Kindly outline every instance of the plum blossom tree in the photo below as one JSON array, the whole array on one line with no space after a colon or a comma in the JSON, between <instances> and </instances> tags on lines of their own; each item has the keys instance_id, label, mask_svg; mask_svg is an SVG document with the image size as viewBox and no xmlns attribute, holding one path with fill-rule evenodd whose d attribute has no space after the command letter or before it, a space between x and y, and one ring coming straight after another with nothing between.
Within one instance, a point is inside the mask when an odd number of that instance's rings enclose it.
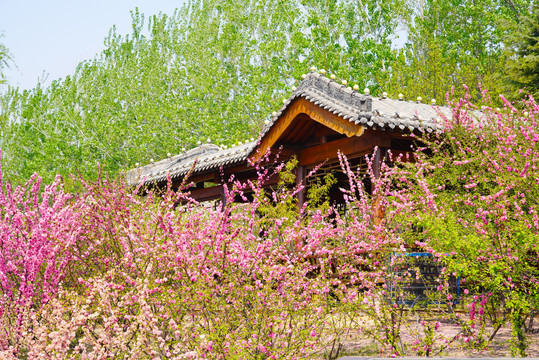
<instances>
[{"instance_id":1,"label":"plum blossom tree","mask_svg":"<svg viewBox=\"0 0 539 360\"><path fill-rule=\"evenodd\" d=\"M408 167L413 181L408 183L417 195L417 214L414 218L416 231L413 235L420 245L444 258L448 272L460 276L475 297L470 310L474 315L479 307L485 321L490 320L494 330L489 336L487 342L491 340L502 325L509 319L513 329L513 355L524 356L526 348L526 320L533 322L533 318L539 307L539 234L538 173L539 169L538 132L539 107L533 98L523 101L519 110L501 96L505 106L500 111L485 106L479 115L465 98L454 104L453 119L446 119L446 131L444 135L435 139L423 138L429 150L418 154L416 163ZM420 198L431 199L426 203L421 203Z\"/></svg>"}]
</instances>

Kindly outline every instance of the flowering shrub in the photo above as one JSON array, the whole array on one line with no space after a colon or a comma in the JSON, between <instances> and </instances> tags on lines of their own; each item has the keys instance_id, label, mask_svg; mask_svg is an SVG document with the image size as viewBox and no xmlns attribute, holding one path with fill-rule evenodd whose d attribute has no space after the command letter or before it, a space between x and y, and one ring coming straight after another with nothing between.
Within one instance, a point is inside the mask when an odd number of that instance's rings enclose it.
<instances>
[{"instance_id":1,"label":"flowering shrub","mask_svg":"<svg viewBox=\"0 0 539 360\"><path fill-rule=\"evenodd\" d=\"M339 304L368 304L367 299L378 299L376 309L384 308L384 299L376 294L384 276L384 258L371 256L398 246L398 241L383 223L373 227L370 212L372 207L358 177L350 171L352 191L346 201L353 210L345 219L327 205L325 210L304 208L291 214L298 188L289 188L290 176L280 166L276 171L283 170L283 180L278 189L269 192L252 183L248 185L255 195L255 201L245 204L227 203L223 209L203 208L183 193L168 191L161 197L140 198L122 184L104 179L92 184L84 183L85 190L69 203L56 183L39 195L39 185L33 186L29 202L36 208L41 195L42 207L41 214L49 213L47 227L57 226L49 241L40 243L48 257L44 257L40 266L46 270L55 265L54 278L45 270L40 279L46 290L22 292L17 299L10 287L3 287L4 297L12 295L6 305L20 304L18 318L4 313L2 319L13 334L2 344L5 354L23 354L31 358L44 355L61 358L68 356L215 358L303 358L322 351L324 344L335 340L328 337L330 323L343 314ZM9 263L11 253L21 245L13 234L16 225L7 223L3 261ZM227 191L230 199L247 191L246 184L230 183ZM23 188L3 196L14 204ZM12 208L29 215L34 214L30 205L19 207ZM261 182L272 174L260 168ZM32 230L46 227L32 223L25 226ZM22 274L26 269L21 261L18 268ZM362 287L363 293L358 295L356 287ZM11 322L13 318L19 322L16 328Z\"/></svg>"},{"instance_id":2,"label":"flowering shrub","mask_svg":"<svg viewBox=\"0 0 539 360\"><path fill-rule=\"evenodd\" d=\"M11 346L19 336L29 310L37 311L55 297L68 269L72 256L72 248L81 236L80 222L82 213L77 202L70 202L71 196L63 192L60 179L42 189L40 178L34 175L25 186L20 186L14 189L2 180L0 167L0 324L0 348Z\"/></svg>"},{"instance_id":3,"label":"flowering shrub","mask_svg":"<svg viewBox=\"0 0 539 360\"><path fill-rule=\"evenodd\" d=\"M502 97L505 108L499 111L485 106L480 117L474 116L473 109L466 99L454 104L453 119L447 120L445 136L434 139L423 139L427 144L430 153L418 153L417 162L407 168L415 182L408 183L417 197L414 221L419 233L419 243L443 259L448 273L460 276L467 290L474 292L469 307L469 324L465 334L466 340L483 346L492 340L498 330L509 320L513 329L513 354L523 356L526 348L525 318L533 322L533 316L539 307L539 260L538 256L539 206L538 202L539 186L539 106L531 99L520 104L518 109ZM492 333L484 340L485 322L489 322L493 327ZM430 199L427 203L419 199Z\"/></svg>"},{"instance_id":4,"label":"flowering shrub","mask_svg":"<svg viewBox=\"0 0 539 360\"><path fill-rule=\"evenodd\" d=\"M480 348L486 346L506 320L512 320L516 352L525 353L525 317L538 308L536 189L536 126L537 106L529 101L527 111L486 112L483 125L462 106L455 107L455 118L442 138L423 138L431 153L417 153L415 161L391 167L383 163L379 177L372 170L372 157L367 157L368 173L353 171L343 155L340 163L349 180L343 195L347 211L339 211L325 200L334 180L330 177L310 190L308 203L298 210L296 199L302 185L295 185L293 161L271 170L254 163L259 175L256 182L230 181L224 185L227 199L244 198L249 191L253 200L245 203L228 202L221 207L204 206L191 199L186 188L140 197L120 182L104 178L94 183L81 182L82 191L73 197L63 193L59 181L41 190L38 176L23 187L14 190L2 183L0 236L1 318L0 356L7 358L89 358L265 359L338 358L345 343L363 336L374 340L380 353L395 355L437 355L457 342ZM443 270L425 304L409 305L405 287L423 276L417 269L404 267L404 254L414 247L426 248ZM450 277L460 276L469 296L458 300L450 288ZM449 336L441 332L442 319L459 324L459 332ZM278 171L282 180L273 190L259 186ZM455 300L465 301L470 313L465 318L454 311ZM364 188L366 178L374 185L370 193Z\"/></svg>"}]
</instances>

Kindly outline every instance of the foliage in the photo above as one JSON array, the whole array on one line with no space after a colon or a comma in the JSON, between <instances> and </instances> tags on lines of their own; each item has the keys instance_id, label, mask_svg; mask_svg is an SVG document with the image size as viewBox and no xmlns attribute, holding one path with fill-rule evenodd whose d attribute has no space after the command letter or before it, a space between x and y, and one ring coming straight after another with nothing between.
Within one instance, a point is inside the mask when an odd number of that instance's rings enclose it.
<instances>
[{"instance_id":1,"label":"foliage","mask_svg":"<svg viewBox=\"0 0 539 360\"><path fill-rule=\"evenodd\" d=\"M5 84L6 82L4 74L2 70L5 68L10 66L10 64L13 60L11 56L11 54L7 47L2 43L0 43L0 85ZM0 33L0 39L4 37L3 33Z\"/></svg>"},{"instance_id":2,"label":"foliage","mask_svg":"<svg viewBox=\"0 0 539 360\"><path fill-rule=\"evenodd\" d=\"M48 87L39 86L29 91L10 91L3 97L0 117L3 127L0 143L4 152L4 172L13 182L24 181L36 170L49 182L58 173L67 178L69 174L81 174L88 178L96 179L96 162L108 173L116 174L135 165L188 149L209 138L213 143L229 145L256 136L263 122L290 92L290 88L300 79L302 70L313 64L334 72L346 79L373 87L374 92L387 77L383 64L391 53L391 36L399 21L392 16L401 8L398 2L377 2L333 1L322 3L315 1L210 1L192 1L171 15L160 14L146 19L137 9L132 14L133 33L120 36L113 27L105 41L105 50L95 58L81 63L73 75L55 81Z\"/></svg>"},{"instance_id":3,"label":"foliage","mask_svg":"<svg viewBox=\"0 0 539 360\"><path fill-rule=\"evenodd\" d=\"M0 173L0 317L5 320L1 338L6 340L6 332L9 327L17 328L21 321L24 309L39 309L56 296L58 289L73 255L72 249L81 235L80 217L82 213L78 209L78 204L70 202L71 196L63 191L60 179L41 189L41 180L36 174L25 185L13 189L9 182L4 183ZM5 346L4 340L0 340L0 346Z\"/></svg>"},{"instance_id":4,"label":"foliage","mask_svg":"<svg viewBox=\"0 0 539 360\"><path fill-rule=\"evenodd\" d=\"M197 204L184 193L168 191L161 196L141 198L119 182L105 179L80 184L84 191L55 214L65 222L55 225L70 242L61 246L56 242L43 243L43 252L52 254L40 268L66 260L53 271L55 282L48 290L33 294L36 302L23 302L25 294L2 287L3 295L11 293L11 300L3 304L5 310L17 307L17 311L4 311L0 319L5 326L1 344L4 357L15 356L38 357L43 354L55 358L94 356L118 357L235 358L305 358L324 353L326 346L337 344L337 350L347 338L361 333L370 333L379 343L381 352L404 353L409 350L398 345L399 333L388 332L387 322L396 311L381 284L388 269L382 254L401 251L402 239L388 226L403 208L392 206L390 196L383 200L388 209L386 219L373 227L372 205L363 187L363 175L349 170L343 158L343 165L350 178L350 191L347 195L348 206L354 210L344 217L332 209L321 210L305 206L300 217L289 219L290 206L296 208L296 185L290 188L283 183L272 192L253 183L229 182L226 189L228 202L217 210ZM7 232L1 260L8 263L13 250L21 247L12 234L20 224L8 216L3 224ZM237 205L230 200L254 190L254 202ZM283 169L284 165L272 170L258 167L260 183ZM390 175L380 180L378 193L390 194ZM40 229L49 218L44 216L42 222L25 224L32 229ZM374 317L375 326L358 321L358 316ZM289 184L296 182L289 176L294 166L293 161L284 172ZM43 242L32 236L27 247L36 248ZM9 201L23 189L4 195ZM48 281L47 272L37 274L44 283ZM330 359L337 358L340 349L327 354ZM76 214L77 224L71 224L70 214ZM26 263L20 262L17 269L24 272ZM32 200L39 199L35 185ZM55 187L54 194L62 194ZM411 275L403 275L401 282Z\"/></svg>"},{"instance_id":5,"label":"foliage","mask_svg":"<svg viewBox=\"0 0 539 360\"><path fill-rule=\"evenodd\" d=\"M468 1L368 1L334 0L324 2L305 0L284 1L276 0L192 0L172 14L160 14L147 18L137 10L132 12L132 33L124 35L112 28L105 41L105 50L93 59L82 62L72 76L56 80L47 88L39 84L33 89L25 91L9 88L0 100L0 145L4 154L4 175L15 183L22 183L37 171L50 183L58 173L64 176L80 173L87 178L96 179L97 162L107 172L115 175L134 166L194 147L201 140L229 146L257 135L262 123L290 92L307 68L314 65L362 87L369 87L374 96L387 92L393 97L402 92L407 99L434 98L441 104L454 86L456 96L465 96L461 84L468 84L475 103L481 101L478 83L485 89L509 93L516 91L505 87L504 73L507 61L517 67L522 62L509 60L506 52L510 37L521 33L519 19L530 11L531 0L506 1L492 0Z\"/></svg>"},{"instance_id":6,"label":"foliage","mask_svg":"<svg viewBox=\"0 0 539 360\"><path fill-rule=\"evenodd\" d=\"M479 119L462 104L458 104L443 136L422 139L430 147L431 155L417 153L416 162L390 167L384 163L379 178L372 171L373 156L367 156L368 173L353 170L342 156L342 170L350 180L343 193L347 212L338 211L324 200L332 179L315 187L305 207L297 209L297 193L304 186L294 181L294 161L269 168L254 163L259 179L254 182L229 181L224 185L227 201L223 207L198 204L182 189L142 198L120 182L102 178L95 182L80 181L80 194L69 198L55 182L39 195L40 180L34 177L26 187L12 190L8 182L3 186L1 271L2 277L2 357L28 357L74 358L88 356L202 358L337 358L348 342L361 338L372 339L382 355L437 355L462 344L474 349L484 349L508 320L514 331L514 354L525 354L529 314L538 309L536 182L537 105L530 99L524 113L507 104L501 112L486 109ZM407 288L423 276L416 268L405 266L405 255L414 244L432 252L434 264L444 267L440 277L433 279L426 298L412 298ZM451 277L459 276L468 296L459 298L451 288ZM273 189L259 186L280 171L283 181ZM465 318L454 311L455 301L465 301L470 313ZM444 321L459 325L459 332L448 337L443 333ZM251 193L253 201L241 203L232 202ZM385 216L380 220L374 207L383 207ZM368 179L374 186L370 193L363 186Z\"/></svg>"},{"instance_id":7,"label":"foliage","mask_svg":"<svg viewBox=\"0 0 539 360\"><path fill-rule=\"evenodd\" d=\"M534 12L527 16L523 16L520 25L522 29L529 29L526 31L516 31L512 37L508 41L514 51L507 65L507 71L508 83L513 86L509 90L510 98L517 98L516 93L521 94L517 91L524 88L524 94L531 95L537 100L539 96L539 8L537 5Z\"/></svg>"},{"instance_id":8,"label":"foliage","mask_svg":"<svg viewBox=\"0 0 539 360\"><path fill-rule=\"evenodd\" d=\"M524 356L526 348L524 319L539 307L538 206L537 201L539 189L538 177L539 161L537 123L539 108L532 98L524 102L520 111L502 97L506 107L500 112L485 107L482 113L474 112L470 104L465 101L455 104L453 119L448 121L445 136L434 139L425 139L432 154L419 156L416 164L410 167L416 182L409 183L420 198L429 199L416 209L418 216L414 217L416 229L420 229L420 244L443 257L449 272L461 277L475 297L470 306L470 319L475 325L474 316L479 305L485 314L482 321L490 320L494 330L489 339L477 338L476 342L490 341L497 331L508 319L513 325L513 355Z\"/></svg>"},{"instance_id":9,"label":"foliage","mask_svg":"<svg viewBox=\"0 0 539 360\"><path fill-rule=\"evenodd\" d=\"M531 1L505 1L491 0L469 1L450 1L428 0L426 1L413 1L405 25L408 39L393 64L391 82L391 89L394 94L403 93L406 98L415 100L416 96L421 96L425 99L435 99L440 103L445 102L447 93L453 88L457 91L455 95L464 97L463 83L469 86L469 93L475 103L482 101L481 90L476 84L481 84L482 88L499 92L501 87L493 75L503 73L505 61L504 43L508 34L518 33L517 25L520 14L528 12Z\"/></svg>"}]
</instances>

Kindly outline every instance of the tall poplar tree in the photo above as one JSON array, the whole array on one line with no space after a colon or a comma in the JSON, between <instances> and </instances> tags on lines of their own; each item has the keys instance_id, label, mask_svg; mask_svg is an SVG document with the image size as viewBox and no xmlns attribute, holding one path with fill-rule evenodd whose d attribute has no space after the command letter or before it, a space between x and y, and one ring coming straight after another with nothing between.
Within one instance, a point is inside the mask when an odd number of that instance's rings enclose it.
<instances>
[{"instance_id":1,"label":"tall poplar tree","mask_svg":"<svg viewBox=\"0 0 539 360\"><path fill-rule=\"evenodd\" d=\"M12 61L12 57L10 52L6 46L2 43L0 41L0 85L6 83L5 76L3 70L8 67L9 67ZM0 34L0 38L1 40L4 36L1 32Z\"/></svg>"},{"instance_id":2,"label":"tall poplar tree","mask_svg":"<svg viewBox=\"0 0 539 360\"><path fill-rule=\"evenodd\" d=\"M513 89L512 94L518 96L520 88L527 94L532 95L535 99L539 99L539 5L535 9L530 15L522 16L520 24L522 29L527 29L520 32L515 32L513 36L509 40L512 44L512 48L513 52L507 65L507 77L508 83Z\"/></svg>"},{"instance_id":3,"label":"tall poplar tree","mask_svg":"<svg viewBox=\"0 0 539 360\"><path fill-rule=\"evenodd\" d=\"M1 143L5 154L4 169L11 178L25 179L36 171L50 180L57 172L65 176L78 172L89 177L95 177L98 162L103 169L113 174L153 159L157 160L193 147L200 141L229 145L256 137L263 121L282 105L282 99L290 95L292 86L296 85L311 66L316 66L362 87L369 86L374 94L384 90L392 55L392 40L404 10L399 1L305 0L192 0L173 14L153 16L148 19L136 10L132 14L132 34L120 35L113 28L105 41L105 50L95 58L81 63L73 75L53 82L48 88L40 86L22 93L14 92L10 98L2 100L11 105L0 110L8 125Z\"/></svg>"},{"instance_id":4,"label":"tall poplar tree","mask_svg":"<svg viewBox=\"0 0 539 360\"><path fill-rule=\"evenodd\" d=\"M492 75L503 72L505 59L504 50L504 42L509 31L514 30L521 13L526 11L533 1L529 0L419 0L414 1L406 25L408 40L402 49L393 67L391 85L393 92L401 92L408 98L419 96L430 99L445 100L445 94L455 88L455 96L462 96L465 91L463 84L467 85L475 101L480 101L481 95L479 84L485 89L498 91L498 85Z\"/></svg>"}]
</instances>

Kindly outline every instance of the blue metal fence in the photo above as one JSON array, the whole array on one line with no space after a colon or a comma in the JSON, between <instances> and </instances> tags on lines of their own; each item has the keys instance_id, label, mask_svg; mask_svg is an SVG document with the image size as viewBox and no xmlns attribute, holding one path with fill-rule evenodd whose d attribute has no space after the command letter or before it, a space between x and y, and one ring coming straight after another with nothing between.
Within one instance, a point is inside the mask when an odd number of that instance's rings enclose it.
<instances>
[{"instance_id":1,"label":"blue metal fence","mask_svg":"<svg viewBox=\"0 0 539 360\"><path fill-rule=\"evenodd\" d=\"M457 304L460 296L460 278L452 276L449 279L449 291L453 295L453 299L449 300L434 296L440 283L438 281L441 275L442 264L433 261L434 259L431 253L425 252L413 252L411 253L394 253L389 255L387 260L389 272L386 281L389 290L388 299L389 301L412 306L416 305L425 306L429 304L440 303L448 303ZM398 257L398 261L394 261L393 257ZM407 272L408 276L402 276Z\"/></svg>"}]
</instances>

